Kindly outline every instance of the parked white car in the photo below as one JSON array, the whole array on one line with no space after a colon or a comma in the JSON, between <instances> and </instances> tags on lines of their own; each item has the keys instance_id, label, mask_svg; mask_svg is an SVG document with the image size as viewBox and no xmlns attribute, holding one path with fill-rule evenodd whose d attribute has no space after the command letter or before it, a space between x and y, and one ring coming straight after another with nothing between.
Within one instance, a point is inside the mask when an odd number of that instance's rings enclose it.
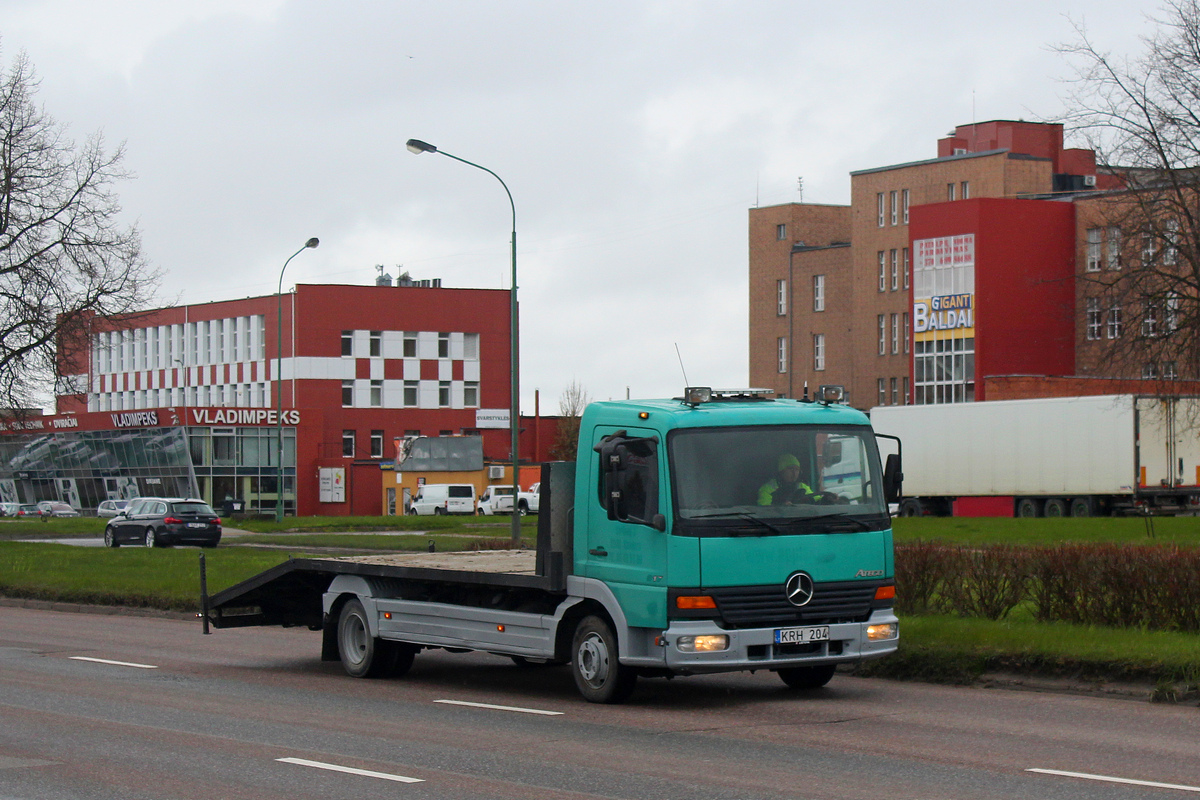
<instances>
[{"instance_id":1,"label":"parked white car","mask_svg":"<svg viewBox=\"0 0 1200 800\"><path fill-rule=\"evenodd\" d=\"M532 484L527 491L521 491L518 496L518 508L521 514L538 514L540 506L540 482Z\"/></svg>"},{"instance_id":2,"label":"parked white car","mask_svg":"<svg viewBox=\"0 0 1200 800\"><path fill-rule=\"evenodd\" d=\"M480 515L511 514L513 506L512 486L503 486L496 485L486 487L479 500L476 512Z\"/></svg>"}]
</instances>

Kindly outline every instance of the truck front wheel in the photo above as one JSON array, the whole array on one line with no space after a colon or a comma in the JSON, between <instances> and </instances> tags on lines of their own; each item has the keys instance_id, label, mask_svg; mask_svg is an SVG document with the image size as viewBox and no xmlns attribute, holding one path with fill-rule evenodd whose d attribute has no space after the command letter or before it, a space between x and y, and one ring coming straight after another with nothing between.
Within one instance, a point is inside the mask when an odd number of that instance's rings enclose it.
<instances>
[{"instance_id":1,"label":"truck front wheel","mask_svg":"<svg viewBox=\"0 0 1200 800\"><path fill-rule=\"evenodd\" d=\"M352 677L370 678L400 675L408 671L414 660L416 649L408 645L382 640L371 636L367 615L360 601L355 598L346 602L339 615L337 632L338 652L345 671Z\"/></svg>"},{"instance_id":2,"label":"truck front wheel","mask_svg":"<svg viewBox=\"0 0 1200 800\"><path fill-rule=\"evenodd\" d=\"M597 703L614 704L623 702L630 696L635 686L637 675L633 669L620 664L617 639L610 625L600 617L594 615L583 618L576 630L573 641L572 673L577 687L587 701Z\"/></svg>"}]
</instances>

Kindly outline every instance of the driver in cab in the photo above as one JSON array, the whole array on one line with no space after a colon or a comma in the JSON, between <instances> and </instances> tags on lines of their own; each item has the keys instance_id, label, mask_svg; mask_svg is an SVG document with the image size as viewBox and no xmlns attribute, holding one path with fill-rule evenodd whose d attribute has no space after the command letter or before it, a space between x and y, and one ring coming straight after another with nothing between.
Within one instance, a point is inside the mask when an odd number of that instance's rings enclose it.
<instances>
[{"instance_id":1,"label":"driver in cab","mask_svg":"<svg viewBox=\"0 0 1200 800\"><path fill-rule=\"evenodd\" d=\"M775 476L762 485L758 491L757 504L761 506L807 504L817 503L821 501L821 495L815 493L811 487L800 480L801 468L799 460L792 454L785 453L778 456Z\"/></svg>"}]
</instances>

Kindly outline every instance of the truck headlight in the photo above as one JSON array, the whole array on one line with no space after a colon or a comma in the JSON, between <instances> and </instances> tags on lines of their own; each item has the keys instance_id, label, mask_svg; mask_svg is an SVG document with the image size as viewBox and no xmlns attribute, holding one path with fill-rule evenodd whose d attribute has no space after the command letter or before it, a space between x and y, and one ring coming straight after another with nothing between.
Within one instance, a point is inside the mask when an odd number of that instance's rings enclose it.
<instances>
[{"instance_id":1,"label":"truck headlight","mask_svg":"<svg viewBox=\"0 0 1200 800\"><path fill-rule=\"evenodd\" d=\"M867 639L870 641L876 641L893 639L898 637L898 623L885 623L883 624L872 624L867 626Z\"/></svg>"},{"instance_id":2,"label":"truck headlight","mask_svg":"<svg viewBox=\"0 0 1200 800\"><path fill-rule=\"evenodd\" d=\"M727 650L729 646L729 635L700 635L698 636L681 636L676 639L676 648L682 652L710 652Z\"/></svg>"}]
</instances>

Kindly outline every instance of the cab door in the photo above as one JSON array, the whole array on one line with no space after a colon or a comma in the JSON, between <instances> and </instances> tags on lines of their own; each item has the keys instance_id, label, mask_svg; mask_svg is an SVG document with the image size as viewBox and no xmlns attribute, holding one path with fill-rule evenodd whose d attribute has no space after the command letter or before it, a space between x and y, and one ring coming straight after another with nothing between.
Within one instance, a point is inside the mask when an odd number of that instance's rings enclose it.
<instances>
[{"instance_id":1,"label":"cab door","mask_svg":"<svg viewBox=\"0 0 1200 800\"><path fill-rule=\"evenodd\" d=\"M667 481L661 440L652 430L600 426L593 431L593 450L578 457L595 459L597 481L586 491L587 536L582 560L583 574L606 583L620 603L629 625L643 627L662 627L666 625L667 537L664 513L667 507Z\"/></svg>"}]
</instances>

